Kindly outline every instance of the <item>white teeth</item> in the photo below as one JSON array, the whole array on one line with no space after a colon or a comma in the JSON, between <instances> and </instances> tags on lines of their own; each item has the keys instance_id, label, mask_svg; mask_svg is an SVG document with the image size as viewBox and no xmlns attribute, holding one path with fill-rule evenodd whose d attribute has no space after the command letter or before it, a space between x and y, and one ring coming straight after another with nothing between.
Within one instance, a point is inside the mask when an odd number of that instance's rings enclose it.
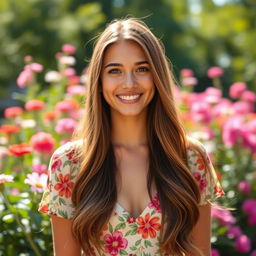
<instances>
[{"instance_id":1,"label":"white teeth","mask_svg":"<svg viewBox=\"0 0 256 256\"><path fill-rule=\"evenodd\" d=\"M138 99L140 95L139 94L137 95L125 96L121 95L123 96L119 95L118 97L124 100L133 100Z\"/></svg>"}]
</instances>

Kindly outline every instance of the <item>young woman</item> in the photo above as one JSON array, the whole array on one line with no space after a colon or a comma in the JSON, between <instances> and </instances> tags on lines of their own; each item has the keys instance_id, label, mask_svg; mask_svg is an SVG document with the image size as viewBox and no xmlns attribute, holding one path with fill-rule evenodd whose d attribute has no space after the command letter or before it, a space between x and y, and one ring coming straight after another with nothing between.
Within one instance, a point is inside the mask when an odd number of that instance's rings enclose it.
<instances>
[{"instance_id":1,"label":"young woman","mask_svg":"<svg viewBox=\"0 0 256 256\"><path fill-rule=\"evenodd\" d=\"M85 255L194 255L210 256L210 222L211 200L223 194L206 152L201 144L187 137L178 116L173 95L174 80L161 44L144 23L135 19L126 19L113 21L101 35L96 43L89 67L89 78L86 97L85 115L73 141L57 149L51 158L48 190L44 194L39 211L51 214L54 249L55 255L76 256L83 251Z\"/></svg>"}]
</instances>

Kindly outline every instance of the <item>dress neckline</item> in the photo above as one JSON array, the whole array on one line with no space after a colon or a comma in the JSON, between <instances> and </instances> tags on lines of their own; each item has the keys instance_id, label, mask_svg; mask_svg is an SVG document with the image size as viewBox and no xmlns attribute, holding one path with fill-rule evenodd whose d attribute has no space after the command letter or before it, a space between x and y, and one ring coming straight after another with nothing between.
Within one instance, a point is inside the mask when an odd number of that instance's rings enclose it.
<instances>
[{"instance_id":1,"label":"dress neckline","mask_svg":"<svg viewBox=\"0 0 256 256\"><path fill-rule=\"evenodd\" d=\"M116 202L116 210L118 214L121 214L126 213L131 217L135 218L136 219L144 215L144 214L147 210L148 209L150 204L152 204L154 199L157 195L158 194L157 192L153 194L152 199L153 200L150 200L142 211L138 216L134 216L121 205L120 203Z\"/></svg>"}]
</instances>

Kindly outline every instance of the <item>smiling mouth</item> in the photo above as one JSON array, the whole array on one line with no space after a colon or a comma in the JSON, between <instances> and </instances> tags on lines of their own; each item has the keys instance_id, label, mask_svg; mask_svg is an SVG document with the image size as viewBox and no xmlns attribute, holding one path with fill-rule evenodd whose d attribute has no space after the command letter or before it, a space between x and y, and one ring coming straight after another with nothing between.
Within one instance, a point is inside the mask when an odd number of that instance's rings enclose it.
<instances>
[{"instance_id":1,"label":"smiling mouth","mask_svg":"<svg viewBox=\"0 0 256 256\"><path fill-rule=\"evenodd\" d=\"M142 94L136 94L132 95L117 95L117 98L120 100L125 103L136 103L138 101Z\"/></svg>"}]
</instances>

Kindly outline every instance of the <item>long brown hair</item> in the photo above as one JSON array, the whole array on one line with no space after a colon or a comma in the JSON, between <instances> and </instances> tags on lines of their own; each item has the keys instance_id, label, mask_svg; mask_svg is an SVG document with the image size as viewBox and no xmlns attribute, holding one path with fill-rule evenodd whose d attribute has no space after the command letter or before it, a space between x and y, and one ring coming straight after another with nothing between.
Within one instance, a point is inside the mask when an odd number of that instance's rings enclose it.
<instances>
[{"instance_id":1,"label":"long brown hair","mask_svg":"<svg viewBox=\"0 0 256 256\"><path fill-rule=\"evenodd\" d=\"M85 251L89 252L92 245L101 251L100 238L103 227L108 221L116 203L117 191L115 180L116 170L115 154L111 142L110 110L101 93L101 73L103 56L108 46L121 40L133 40L141 46L148 58L156 89L154 96L148 107L147 126L147 132L149 151L148 192L151 198L151 185L154 180L157 189L162 211L161 249L169 254L182 255L189 253L193 255L200 255L199 251L191 241L191 232L199 217L198 204L200 200L200 195L198 187L188 167L187 158L187 149L190 145L178 116L172 89L175 81L171 71L170 64L165 56L163 47L161 43L143 22L133 18L113 21L98 38L89 66L88 80L84 118L81 122L74 139L81 139L83 143L77 153L81 163L80 171L78 175L72 195L72 199L76 209L72 228L74 235Z\"/></svg>"}]
</instances>

